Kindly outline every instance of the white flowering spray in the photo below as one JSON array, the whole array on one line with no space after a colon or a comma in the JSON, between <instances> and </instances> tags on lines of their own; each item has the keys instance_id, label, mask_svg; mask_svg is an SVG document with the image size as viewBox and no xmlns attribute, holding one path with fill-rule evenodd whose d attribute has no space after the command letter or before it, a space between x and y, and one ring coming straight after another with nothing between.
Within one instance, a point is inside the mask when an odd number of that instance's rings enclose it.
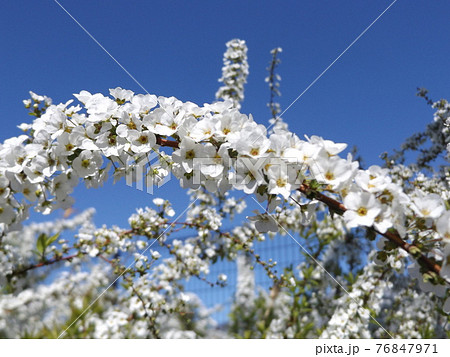
<instances>
[{"instance_id":1,"label":"white flowering spray","mask_svg":"<svg viewBox=\"0 0 450 357\"><path fill-rule=\"evenodd\" d=\"M222 77L218 80L224 84L222 85L216 93L216 99L231 100L235 108L240 109L241 105L240 103L244 100L244 86L247 80L249 73L249 68L247 60L247 47L245 41L238 39L234 39L226 43L227 50L224 54L222 72Z\"/></svg>"},{"instance_id":2,"label":"white flowering spray","mask_svg":"<svg viewBox=\"0 0 450 357\"><path fill-rule=\"evenodd\" d=\"M408 286L399 290L399 294L433 300L432 316L437 317L449 312L450 253L448 167L439 175L427 177L418 165L405 166L391 159L384 168L375 165L363 170L350 154L341 156L347 145L315 136L301 138L283 126L269 132L251 116L238 112L248 71L245 41L235 40L228 42L221 88L216 96L227 100L201 105L149 94L144 95L120 88L111 89L108 96L81 91L72 100L56 105L48 98L31 93L31 99L23 102L35 119L19 126L23 133L0 144L0 258L3 272L0 333L7 337L54 336L58 330L72 337L209 337L215 325L204 306L183 290L183 281L193 278L211 286L224 286L227 280L222 273L209 280L210 266L221 259L234 260L242 254L262 268L273 282L272 297L260 293L248 307L252 320L249 336L272 337L351 337L388 336L390 328L398 328L381 304L396 301L388 298L396 277L409 272L425 293L432 292L431 298ZM129 227L96 227L91 219L76 220L77 233L68 237L61 236L72 223L56 223L40 230L21 227L31 208L46 215L60 208L67 210L73 205L72 191L81 181L89 188L100 188L110 175L117 181L124 177L130 185L146 177L153 185L171 174L192 198L185 219L174 218L175 213L168 200L156 199L153 207L142 208L129 218ZM275 263L263 260L255 251L253 243L269 237L277 239L277 234L300 239L306 258L323 266L302 263L297 270L292 267L283 272L275 272ZM259 208L249 220L228 230L224 228L224 220L241 213L245 206L234 193L252 195ZM120 276L121 285L113 288L97 308L81 313L88 304L109 282L97 276L104 266L106 277ZM62 267L73 269L73 279L66 282L56 280L48 287L39 283L46 269ZM196 324L180 324L177 315L199 316ZM55 316L44 302L55 295ZM377 251L369 254L377 235L383 237ZM168 237L186 228L190 237ZM370 321L379 318L384 329L373 328ZM446 105L438 107L438 116L446 119ZM78 294L71 294L78 282L85 284ZM279 301L290 304L290 310L280 308ZM40 294L45 297L33 303L33 297ZM9 319L14 320L14 328L7 329ZM27 306L22 312L15 299ZM63 313L58 310L62 305L71 307ZM84 268L93 272L87 279ZM351 319L361 308L365 312ZM408 326L408 316L401 326ZM447 147L439 144L439 151Z\"/></svg>"}]
</instances>

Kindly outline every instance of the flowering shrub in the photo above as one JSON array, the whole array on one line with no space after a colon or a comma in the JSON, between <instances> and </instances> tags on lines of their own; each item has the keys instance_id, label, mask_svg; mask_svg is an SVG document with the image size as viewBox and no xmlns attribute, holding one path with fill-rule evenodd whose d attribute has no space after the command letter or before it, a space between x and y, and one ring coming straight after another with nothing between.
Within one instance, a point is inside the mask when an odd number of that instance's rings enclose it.
<instances>
[{"instance_id":1,"label":"flowering shrub","mask_svg":"<svg viewBox=\"0 0 450 357\"><path fill-rule=\"evenodd\" d=\"M56 337L63 333L71 337L217 337L226 336L210 316L212 312L196 296L183 292L183 280L193 277L213 286L226 284L226 276L220 274L215 281L206 280L211 265L222 259L238 260L241 274L230 326L231 335L249 337L424 337L445 335L444 322L450 309L448 286L450 279L450 207L448 167L442 169L443 174L428 177L416 166L406 167L390 157L385 167L373 166L363 170L350 154L340 157L347 145L314 136L301 139L277 115L280 111L271 98L274 129L270 131L239 110L248 71L245 41L234 40L227 43L221 87L215 96L225 100L199 106L193 103L149 94L137 94L121 88L111 89L108 96L81 91L72 100L56 105L49 98L33 94L24 103L35 119L18 127L25 133L0 143L0 253L2 284L0 334L6 337L40 336ZM126 176L127 182L144 179L151 184L156 184L169 175L175 177L191 198L191 205L177 217L168 200L154 199L154 208L139 209L129 220L129 227L95 227L90 210L70 220L21 227L31 207L44 214L71 207L73 188L82 181L89 188L99 188L111 175L115 182ZM276 232L301 238L311 260L277 275L274 263L262 261L252 248L253 241L275 236ZM439 140L434 158L448 149L448 104L436 106L435 125L427 131L435 143ZM229 193L234 190L253 196L261 210L230 232L223 228L223 221L243 211L245 203ZM254 294L254 284L245 272L251 261L262 266L274 283L271 293ZM48 285L42 284L51 268L63 262L68 269ZM192 238L168 240L168 236L186 228ZM278 95L279 78L271 73L268 80ZM69 228L78 230L73 239L61 238ZM151 246L161 245L169 255L166 259ZM423 319L420 331L413 327L418 319ZM149 154L158 156L158 163L150 162ZM281 50L272 51L273 61ZM107 283L112 275L117 277L112 284ZM378 236L377 249L371 242ZM421 291L415 288L416 278Z\"/></svg>"}]
</instances>

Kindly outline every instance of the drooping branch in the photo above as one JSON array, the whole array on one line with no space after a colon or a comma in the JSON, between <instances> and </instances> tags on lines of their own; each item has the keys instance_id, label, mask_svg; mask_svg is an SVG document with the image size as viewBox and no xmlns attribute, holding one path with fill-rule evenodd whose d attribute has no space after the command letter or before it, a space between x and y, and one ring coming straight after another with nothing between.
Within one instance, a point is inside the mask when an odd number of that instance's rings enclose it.
<instances>
[{"instance_id":1,"label":"drooping branch","mask_svg":"<svg viewBox=\"0 0 450 357\"><path fill-rule=\"evenodd\" d=\"M404 250L409 254L417 259L417 261L423 265L427 266L429 270L434 272L439 275L442 268L436 263L427 257L420 253L420 248L412 244L410 244L404 241L397 232L387 231L385 233L381 233L381 232L372 227L371 229L375 232L383 236L393 243L398 247ZM314 198L326 204L330 209L339 214L342 215L347 209L342 203L321 193L316 191L312 191L310 187L305 183L298 188L298 190L309 197L314 196Z\"/></svg>"},{"instance_id":2,"label":"drooping branch","mask_svg":"<svg viewBox=\"0 0 450 357\"><path fill-rule=\"evenodd\" d=\"M420 248L412 244L406 242L400 237L398 233L389 231L382 233L372 227L371 229L375 232L383 236L400 248L404 250L409 254L417 259L420 264L426 266L431 271L439 275L440 275L441 267L436 263L421 253L420 252ZM310 187L305 183L298 188L299 191L308 196L312 196L325 204L335 212L342 215L347 209L342 203L317 191L312 191ZM157 136L157 143L162 146L177 148L179 144L178 141L171 141Z\"/></svg>"}]
</instances>

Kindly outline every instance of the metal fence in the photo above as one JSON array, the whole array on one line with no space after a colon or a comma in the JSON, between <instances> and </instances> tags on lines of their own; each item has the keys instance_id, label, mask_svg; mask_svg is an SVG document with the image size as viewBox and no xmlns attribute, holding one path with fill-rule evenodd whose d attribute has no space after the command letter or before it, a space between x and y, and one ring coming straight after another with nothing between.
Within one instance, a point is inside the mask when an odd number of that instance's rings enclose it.
<instances>
[{"instance_id":1,"label":"metal fence","mask_svg":"<svg viewBox=\"0 0 450 357\"><path fill-rule=\"evenodd\" d=\"M212 317L220 324L224 324L228 321L228 317L235 293L236 289L237 273L237 267L235 262L222 261L217 263L211 267L209 275L206 278L210 281L216 281L219 274L227 274L227 285L224 287L217 286L211 287L205 282L194 277L184 284L186 291L195 293L202 301L205 306L209 308L217 308L217 311L213 312ZM300 246L289 236L277 236L273 239L267 239L261 242L255 242L253 248L256 254L260 255L261 259L265 261L271 259L277 263L273 270L279 275L283 272L284 268L291 266L295 268L303 259ZM268 277L264 269L258 264L253 263L256 289L263 289L267 290L273 285L273 281Z\"/></svg>"}]
</instances>

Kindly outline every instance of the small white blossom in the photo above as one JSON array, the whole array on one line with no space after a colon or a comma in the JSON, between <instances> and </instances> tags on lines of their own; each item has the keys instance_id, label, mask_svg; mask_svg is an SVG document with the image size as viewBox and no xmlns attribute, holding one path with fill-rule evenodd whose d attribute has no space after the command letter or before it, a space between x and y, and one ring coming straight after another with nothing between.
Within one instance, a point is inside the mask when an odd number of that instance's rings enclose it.
<instances>
[{"instance_id":1,"label":"small white blossom","mask_svg":"<svg viewBox=\"0 0 450 357\"><path fill-rule=\"evenodd\" d=\"M350 192L344 199L344 204L348 210L344 214L344 218L349 228L350 227L356 227L360 225L369 227L373 225L377 216L378 216L381 211L381 205L371 193L365 192L359 194L354 192Z\"/></svg>"}]
</instances>

